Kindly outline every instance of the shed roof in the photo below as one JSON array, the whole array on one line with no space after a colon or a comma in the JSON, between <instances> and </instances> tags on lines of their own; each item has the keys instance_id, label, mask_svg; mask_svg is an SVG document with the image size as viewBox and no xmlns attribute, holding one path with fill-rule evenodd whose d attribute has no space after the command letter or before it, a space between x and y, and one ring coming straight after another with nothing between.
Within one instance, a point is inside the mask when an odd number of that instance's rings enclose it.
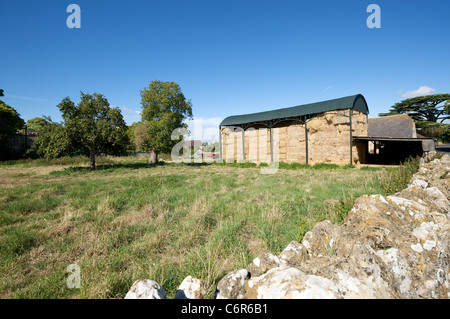
<instances>
[{"instance_id":1,"label":"shed roof","mask_svg":"<svg viewBox=\"0 0 450 319\"><path fill-rule=\"evenodd\" d=\"M279 119L292 118L321 113L334 110L351 109L357 110L365 114L369 113L367 102L362 94L355 95L319 102L308 104L268 111L249 114L230 116L226 118L221 122L220 126L231 126L257 122L264 122Z\"/></svg>"},{"instance_id":2,"label":"shed roof","mask_svg":"<svg viewBox=\"0 0 450 319\"><path fill-rule=\"evenodd\" d=\"M415 123L413 119L406 114L400 114L402 115L397 115L374 118L368 118L368 136L372 137L393 138L415 138L416 136Z\"/></svg>"}]
</instances>

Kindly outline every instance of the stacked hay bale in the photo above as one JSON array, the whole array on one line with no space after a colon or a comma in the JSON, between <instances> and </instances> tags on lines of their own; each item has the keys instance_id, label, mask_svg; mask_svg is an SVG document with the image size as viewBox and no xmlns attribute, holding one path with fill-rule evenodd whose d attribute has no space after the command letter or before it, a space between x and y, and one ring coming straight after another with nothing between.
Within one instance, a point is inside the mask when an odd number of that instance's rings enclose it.
<instances>
[{"instance_id":1,"label":"stacked hay bale","mask_svg":"<svg viewBox=\"0 0 450 319\"><path fill-rule=\"evenodd\" d=\"M342 165L349 164L350 154L350 127L349 110L324 112L307 122L308 164L323 163L332 163ZM291 163L295 162L306 163L305 125L295 121L289 121L280 124L272 129L273 146L273 161ZM262 126L245 129L245 161L259 163L271 163L270 129ZM242 128L222 128L222 143L223 159L228 161L243 161L242 137ZM352 136L367 136L367 115L361 112L353 110L352 115ZM365 144L353 142L352 151L352 164L359 164L365 155Z\"/></svg>"}]
</instances>

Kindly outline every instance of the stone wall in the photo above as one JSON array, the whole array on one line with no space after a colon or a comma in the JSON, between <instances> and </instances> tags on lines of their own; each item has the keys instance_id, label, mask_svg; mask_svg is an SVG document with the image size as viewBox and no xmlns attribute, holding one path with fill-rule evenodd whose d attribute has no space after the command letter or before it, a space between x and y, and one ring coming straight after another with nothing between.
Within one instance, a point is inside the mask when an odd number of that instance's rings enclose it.
<instances>
[{"instance_id":1,"label":"stone wall","mask_svg":"<svg viewBox=\"0 0 450 319\"><path fill-rule=\"evenodd\" d=\"M391 196L365 195L357 198L343 225L335 225L328 221L321 222L305 235L301 242L293 241L277 256L267 252L257 258L245 269L238 269L225 276L218 284L215 298L222 299L306 298L367 299L400 299L427 298L446 299L450 298L450 276L449 272L450 240L450 182L450 156L444 155L443 157L421 165L418 173L414 175L408 188ZM165 298L164 290L155 281L136 281L126 298ZM204 297L205 285L201 280L188 276L181 285L177 293L177 298L195 299Z\"/></svg>"},{"instance_id":2,"label":"stone wall","mask_svg":"<svg viewBox=\"0 0 450 319\"><path fill-rule=\"evenodd\" d=\"M349 164L350 154L350 121L348 116L349 110L324 112L307 122L308 138L308 164L323 163L333 163L341 165ZM292 121L283 123L273 128L273 140L274 162L297 163L306 163L305 136L305 125L298 122ZM267 163L271 162L270 149L270 130L266 127L256 126L244 131L245 144L245 156L246 162ZM242 161L243 157L242 136L242 129L222 128L222 157L224 161ZM367 136L367 115L353 109L352 116L352 135L357 136ZM358 164L365 155L364 144L353 142L353 164Z\"/></svg>"}]
</instances>

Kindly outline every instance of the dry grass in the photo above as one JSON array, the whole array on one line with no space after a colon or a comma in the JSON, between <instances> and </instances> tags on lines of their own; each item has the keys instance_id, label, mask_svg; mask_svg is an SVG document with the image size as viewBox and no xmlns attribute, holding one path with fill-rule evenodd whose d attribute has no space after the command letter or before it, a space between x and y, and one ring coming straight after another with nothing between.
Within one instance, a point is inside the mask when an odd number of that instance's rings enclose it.
<instances>
[{"instance_id":1,"label":"dry grass","mask_svg":"<svg viewBox=\"0 0 450 319\"><path fill-rule=\"evenodd\" d=\"M0 166L0 177L3 183L0 187L0 237L1 245L0 278L0 298L123 298L133 282L141 278L149 278L157 281L164 287L169 297L173 297L178 286L188 274L207 282L208 296L213 297L216 284L228 272L245 266L264 251L279 252L291 241L299 238L318 221L327 218L339 223L343 211L351 200L362 193L381 193L377 171L354 169L339 170L283 169L273 175L261 175L258 168L242 168L227 166L194 166L170 164L151 167L137 161L130 163L123 159L109 158L109 164L92 173L76 165L32 166L32 163ZM66 268L71 264L78 264L81 270L81 288L68 289Z\"/></svg>"}]
</instances>

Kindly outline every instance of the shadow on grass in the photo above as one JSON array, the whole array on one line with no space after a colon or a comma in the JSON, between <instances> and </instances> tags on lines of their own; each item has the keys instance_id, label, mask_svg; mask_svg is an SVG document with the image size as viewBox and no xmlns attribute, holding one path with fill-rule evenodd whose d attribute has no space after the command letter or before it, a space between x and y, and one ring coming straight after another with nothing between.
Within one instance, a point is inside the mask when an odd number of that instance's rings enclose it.
<instances>
[{"instance_id":1,"label":"shadow on grass","mask_svg":"<svg viewBox=\"0 0 450 319\"><path fill-rule=\"evenodd\" d=\"M90 167L68 167L61 171L54 171L50 173L50 175L61 176L61 175L80 174L100 172L106 172L104 173L112 172L117 170L126 169L134 169L153 168L157 166L163 166L169 164L162 162L154 164L142 163L118 163L112 164L96 165L96 169L93 171L90 170Z\"/></svg>"},{"instance_id":2,"label":"shadow on grass","mask_svg":"<svg viewBox=\"0 0 450 319\"><path fill-rule=\"evenodd\" d=\"M181 163L174 163L175 165L179 165L196 166L206 166L211 165L214 163L202 162L198 163L194 162L191 163L185 162Z\"/></svg>"},{"instance_id":3,"label":"shadow on grass","mask_svg":"<svg viewBox=\"0 0 450 319\"><path fill-rule=\"evenodd\" d=\"M181 165L192 166L201 166L210 165L210 163L175 163L159 162L154 164L142 163L118 163L112 164L96 165L96 169L92 172L89 167L85 166L81 167L68 167L61 171L56 171L50 172L50 175L59 176L65 175L78 174L96 173L110 173L118 170L127 169L138 169L153 168L161 166L177 166Z\"/></svg>"}]
</instances>

